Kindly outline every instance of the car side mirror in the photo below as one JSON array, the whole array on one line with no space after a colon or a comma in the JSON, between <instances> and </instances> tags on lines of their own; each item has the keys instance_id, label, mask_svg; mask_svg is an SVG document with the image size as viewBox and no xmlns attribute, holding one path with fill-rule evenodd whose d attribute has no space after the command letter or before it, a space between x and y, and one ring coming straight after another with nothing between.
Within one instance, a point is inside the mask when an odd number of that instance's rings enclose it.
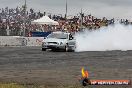
<instances>
[{"instance_id":1,"label":"car side mirror","mask_svg":"<svg viewBox=\"0 0 132 88\"><path fill-rule=\"evenodd\" d=\"M69 40L72 40L73 38L74 37L70 37Z\"/></svg>"},{"instance_id":2,"label":"car side mirror","mask_svg":"<svg viewBox=\"0 0 132 88\"><path fill-rule=\"evenodd\" d=\"M70 33L69 38L70 41L71 39L72 41L73 37Z\"/></svg>"}]
</instances>

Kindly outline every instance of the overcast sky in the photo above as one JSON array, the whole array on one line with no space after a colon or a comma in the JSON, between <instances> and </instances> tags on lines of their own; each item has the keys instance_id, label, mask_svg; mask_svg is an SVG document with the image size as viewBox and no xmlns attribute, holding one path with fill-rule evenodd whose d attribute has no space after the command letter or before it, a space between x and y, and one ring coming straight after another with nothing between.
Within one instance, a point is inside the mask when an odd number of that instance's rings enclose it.
<instances>
[{"instance_id":1,"label":"overcast sky","mask_svg":"<svg viewBox=\"0 0 132 88\"><path fill-rule=\"evenodd\" d=\"M111 18L115 17L113 18L132 18L132 0L67 0L68 2L68 15L73 15L78 14L82 7L84 13L89 14L91 14L97 17L105 17L103 16ZM45 11L49 13L56 14L64 14L65 12L65 6L66 0L27 0L28 9L31 8L32 8L36 11L40 11L39 10L43 12ZM24 4L24 0L0 0L0 8L3 8L7 6L13 8L18 7L16 6L20 6Z\"/></svg>"}]
</instances>

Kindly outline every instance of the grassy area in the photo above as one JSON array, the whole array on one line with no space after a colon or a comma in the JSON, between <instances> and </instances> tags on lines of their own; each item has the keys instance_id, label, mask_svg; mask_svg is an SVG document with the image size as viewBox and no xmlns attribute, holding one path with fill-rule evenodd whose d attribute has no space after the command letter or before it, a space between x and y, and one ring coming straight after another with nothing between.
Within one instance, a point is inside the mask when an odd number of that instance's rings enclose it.
<instances>
[{"instance_id":1,"label":"grassy area","mask_svg":"<svg viewBox=\"0 0 132 88\"><path fill-rule=\"evenodd\" d=\"M17 83L11 83L9 84L0 84L0 88L26 88L24 86L16 84Z\"/></svg>"}]
</instances>

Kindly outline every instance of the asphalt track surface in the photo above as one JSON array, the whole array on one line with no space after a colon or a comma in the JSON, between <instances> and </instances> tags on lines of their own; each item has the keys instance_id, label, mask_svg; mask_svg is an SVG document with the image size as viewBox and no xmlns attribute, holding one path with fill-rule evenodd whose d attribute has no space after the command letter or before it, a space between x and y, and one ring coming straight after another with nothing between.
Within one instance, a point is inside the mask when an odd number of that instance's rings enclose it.
<instances>
[{"instance_id":1,"label":"asphalt track surface","mask_svg":"<svg viewBox=\"0 0 132 88\"><path fill-rule=\"evenodd\" d=\"M81 83L77 80L81 77L81 68L84 67L88 70L90 78L91 79L132 79L132 51L105 51L99 52L95 51L89 52L63 52L41 51L41 47L0 47L0 82L13 82L31 84L37 83L35 84L52 85L61 85L59 84L66 85L73 85L79 84ZM131 84L130 86L118 87L119 88L132 88ZM111 88L115 88L114 86Z\"/></svg>"}]
</instances>

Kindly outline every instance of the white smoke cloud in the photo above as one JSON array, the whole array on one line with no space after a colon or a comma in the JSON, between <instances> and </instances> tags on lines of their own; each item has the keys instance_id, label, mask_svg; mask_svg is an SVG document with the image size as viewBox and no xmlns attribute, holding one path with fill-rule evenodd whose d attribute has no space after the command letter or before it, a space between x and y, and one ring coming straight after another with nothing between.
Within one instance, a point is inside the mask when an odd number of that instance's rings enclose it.
<instances>
[{"instance_id":1,"label":"white smoke cloud","mask_svg":"<svg viewBox=\"0 0 132 88\"><path fill-rule=\"evenodd\" d=\"M130 26L125 26L120 24L116 24L116 25L105 27L97 30L91 31L85 31L82 33L77 33L75 37L76 39L76 46L77 46L76 50L77 52L84 51L102 51L117 50L121 50L125 51L128 50L132 50L132 26L128 25Z\"/></svg>"}]
</instances>

